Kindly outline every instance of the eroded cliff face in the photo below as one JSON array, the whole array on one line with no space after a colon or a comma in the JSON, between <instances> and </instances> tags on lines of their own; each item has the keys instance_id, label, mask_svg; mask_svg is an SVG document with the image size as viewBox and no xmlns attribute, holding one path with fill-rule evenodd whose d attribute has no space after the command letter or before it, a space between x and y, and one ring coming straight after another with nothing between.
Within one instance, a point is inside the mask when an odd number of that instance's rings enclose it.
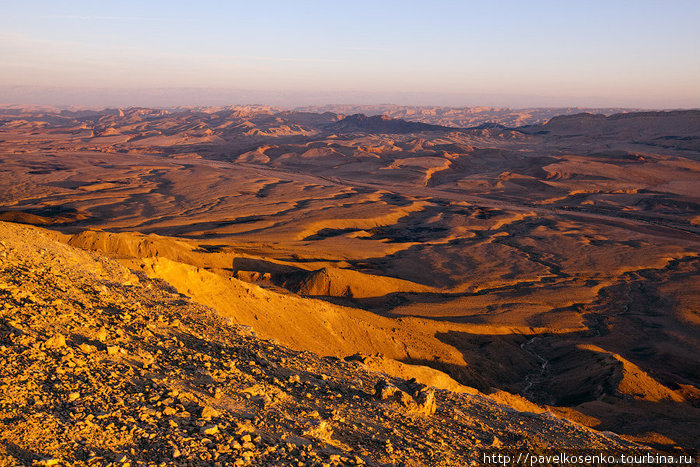
<instances>
[{"instance_id":1,"label":"eroded cliff face","mask_svg":"<svg viewBox=\"0 0 700 467\"><path fill-rule=\"evenodd\" d=\"M182 296L165 282L134 273L115 261L52 240L35 228L0 222L0 465L114 465L151 463L245 465L347 464L465 465L478 460L479 450L507 445L514 449L584 446L612 450L636 450L634 446L611 435L604 435L551 416L520 412L477 394L454 393L377 373L356 359L322 358L313 353L293 351L274 342L256 337L255 333ZM260 300L259 313L267 313L268 302Z\"/></svg>"}]
</instances>

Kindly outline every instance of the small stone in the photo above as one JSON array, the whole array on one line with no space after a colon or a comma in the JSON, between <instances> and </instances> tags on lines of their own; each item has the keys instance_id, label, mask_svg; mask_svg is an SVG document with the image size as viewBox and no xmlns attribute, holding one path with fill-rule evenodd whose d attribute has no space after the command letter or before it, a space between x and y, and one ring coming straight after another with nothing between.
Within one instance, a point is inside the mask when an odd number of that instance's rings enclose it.
<instances>
[{"instance_id":1,"label":"small stone","mask_svg":"<svg viewBox=\"0 0 700 467\"><path fill-rule=\"evenodd\" d=\"M435 414L436 408L435 393L433 389L429 388L424 388L417 393L414 398L418 406L418 410L416 411L429 415Z\"/></svg>"},{"instance_id":2,"label":"small stone","mask_svg":"<svg viewBox=\"0 0 700 467\"><path fill-rule=\"evenodd\" d=\"M214 417L218 417L220 415L219 411L209 406L205 406L202 411L201 418L206 419L210 419Z\"/></svg>"},{"instance_id":3,"label":"small stone","mask_svg":"<svg viewBox=\"0 0 700 467\"><path fill-rule=\"evenodd\" d=\"M101 342L105 342L106 341L108 336L107 331L105 328L100 328L95 334L95 338Z\"/></svg>"},{"instance_id":4,"label":"small stone","mask_svg":"<svg viewBox=\"0 0 700 467\"><path fill-rule=\"evenodd\" d=\"M242 449L253 450L256 448L254 444L250 442L246 442L242 444Z\"/></svg>"},{"instance_id":5,"label":"small stone","mask_svg":"<svg viewBox=\"0 0 700 467\"><path fill-rule=\"evenodd\" d=\"M401 392L397 387L390 384L383 380L380 380L375 386L375 394L379 400L385 400L396 397L395 395Z\"/></svg>"},{"instance_id":6,"label":"small stone","mask_svg":"<svg viewBox=\"0 0 700 467\"><path fill-rule=\"evenodd\" d=\"M62 334L58 333L52 337L46 341L45 341L44 345L46 348L53 349L61 348L66 346L65 338Z\"/></svg>"},{"instance_id":7,"label":"small stone","mask_svg":"<svg viewBox=\"0 0 700 467\"><path fill-rule=\"evenodd\" d=\"M89 354L94 352L98 349L94 346L89 344L84 343L79 345L79 349L83 352L87 354Z\"/></svg>"},{"instance_id":8,"label":"small stone","mask_svg":"<svg viewBox=\"0 0 700 467\"><path fill-rule=\"evenodd\" d=\"M204 426L201 431L204 435L214 435L220 432L219 431L218 425L207 425L209 426Z\"/></svg>"}]
</instances>

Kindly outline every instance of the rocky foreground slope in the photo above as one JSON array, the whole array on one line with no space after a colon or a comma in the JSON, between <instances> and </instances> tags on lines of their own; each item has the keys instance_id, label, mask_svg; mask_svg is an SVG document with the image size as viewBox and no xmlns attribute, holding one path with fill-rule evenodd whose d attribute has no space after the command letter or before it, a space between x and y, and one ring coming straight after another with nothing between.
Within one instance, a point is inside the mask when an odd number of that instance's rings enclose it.
<instances>
[{"instance_id":1,"label":"rocky foreground slope","mask_svg":"<svg viewBox=\"0 0 700 467\"><path fill-rule=\"evenodd\" d=\"M138 276L112 260L50 240L39 229L0 222L0 465L217 465L467 465L481 462L482 450L506 448L517 450L578 447L630 451L638 448L610 434L601 434L555 417L516 411L480 395L450 393L373 372L358 359L340 360L292 350L256 337L253 331L222 319L209 309L190 302L165 283Z\"/></svg>"}]
</instances>

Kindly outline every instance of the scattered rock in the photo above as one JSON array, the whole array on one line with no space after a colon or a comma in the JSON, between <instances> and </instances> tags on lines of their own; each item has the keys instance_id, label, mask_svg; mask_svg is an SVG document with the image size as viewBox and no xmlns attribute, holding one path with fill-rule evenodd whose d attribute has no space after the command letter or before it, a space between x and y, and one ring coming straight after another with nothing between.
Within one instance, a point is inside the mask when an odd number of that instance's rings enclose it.
<instances>
[{"instance_id":1,"label":"scattered rock","mask_svg":"<svg viewBox=\"0 0 700 467\"><path fill-rule=\"evenodd\" d=\"M435 393L434 389L429 388L414 381L410 381L406 383L407 392L389 383L384 380L380 380L375 386L375 395L381 401L389 401L394 403L411 412L420 413L427 415L431 415L436 412Z\"/></svg>"},{"instance_id":2,"label":"scattered rock","mask_svg":"<svg viewBox=\"0 0 700 467\"><path fill-rule=\"evenodd\" d=\"M332 428L328 422L324 420L320 420L318 421L313 421L309 424L310 426L303 431L303 436L309 436L321 441L330 442L333 432Z\"/></svg>"},{"instance_id":3,"label":"scattered rock","mask_svg":"<svg viewBox=\"0 0 700 467\"><path fill-rule=\"evenodd\" d=\"M214 435L219 433L219 429L218 425L207 425L202 428L201 432L205 435L210 435L208 436Z\"/></svg>"},{"instance_id":4,"label":"scattered rock","mask_svg":"<svg viewBox=\"0 0 700 467\"><path fill-rule=\"evenodd\" d=\"M525 449L529 441L541 446L572 448L582 445L601 449L630 448L618 438L606 437L557 419L504 411L488 398L442 391L361 368L356 362L322 358L310 352L297 352L241 331L208 308L173 296L172 289L162 282L145 280L124 286L124 269L119 263L54 242L32 229L0 222L0 238L16 251L17 265L0 268L0 409L0 465L27 465L26 453L48 453L51 457L36 463L42 465L301 465L469 465L476 449L511 437L516 426L521 440L515 447ZM18 283L36 299L30 307L17 306L8 290L16 288ZM446 410L436 412L436 395ZM53 305L57 298L63 302L59 308ZM376 396L366 392L374 386ZM38 247L50 253L37 254Z\"/></svg>"},{"instance_id":5,"label":"scattered rock","mask_svg":"<svg viewBox=\"0 0 700 467\"><path fill-rule=\"evenodd\" d=\"M103 343L107 341L108 335L107 331L105 328L101 328L95 332L95 339Z\"/></svg>"},{"instance_id":6,"label":"scattered rock","mask_svg":"<svg viewBox=\"0 0 700 467\"><path fill-rule=\"evenodd\" d=\"M98 349L94 346L89 344L83 343L78 346L79 350L87 354L93 353L94 352Z\"/></svg>"},{"instance_id":7,"label":"scattered rock","mask_svg":"<svg viewBox=\"0 0 700 467\"><path fill-rule=\"evenodd\" d=\"M205 406L202 410L201 417L203 419L209 419L220 416L219 415L219 411L209 406Z\"/></svg>"},{"instance_id":8,"label":"scattered rock","mask_svg":"<svg viewBox=\"0 0 700 467\"><path fill-rule=\"evenodd\" d=\"M53 336L47 340L46 340L44 344L45 348L50 349L56 349L61 348L66 346L66 342L65 338L62 334L58 333Z\"/></svg>"}]
</instances>

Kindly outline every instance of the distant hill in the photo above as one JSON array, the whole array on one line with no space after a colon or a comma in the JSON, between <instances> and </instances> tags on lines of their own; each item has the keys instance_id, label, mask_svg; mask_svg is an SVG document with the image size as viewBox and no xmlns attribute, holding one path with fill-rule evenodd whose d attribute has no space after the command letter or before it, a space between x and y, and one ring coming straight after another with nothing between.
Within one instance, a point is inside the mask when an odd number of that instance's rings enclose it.
<instances>
[{"instance_id":1,"label":"distant hill","mask_svg":"<svg viewBox=\"0 0 700 467\"><path fill-rule=\"evenodd\" d=\"M645 112L624 113L607 116L602 114L582 113L571 115L565 115L555 116L542 126L546 130L562 134L587 132L600 133L635 130L647 133L680 134L686 136L700 135L700 110L679 110L675 111Z\"/></svg>"},{"instance_id":2,"label":"distant hill","mask_svg":"<svg viewBox=\"0 0 700 467\"><path fill-rule=\"evenodd\" d=\"M678 110L674 111L620 113L608 116L600 114L584 113L573 115L563 115L554 117L544 124L519 128L519 130L530 134L537 133L541 134L571 137L581 136L586 138L597 137L623 139L658 146L672 147L678 149L696 150L700 149L700 110Z\"/></svg>"},{"instance_id":3,"label":"distant hill","mask_svg":"<svg viewBox=\"0 0 700 467\"><path fill-rule=\"evenodd\" d=\"M359 130L364 132L381 133L397 133L395 134L429 131L448 131L456 129L450 127L396 119L384 115L378 116L367 116L363 114L355 114L346 117L329 126L330 129L342 131L354 131Z\"/></svg>"}]
</instances>

